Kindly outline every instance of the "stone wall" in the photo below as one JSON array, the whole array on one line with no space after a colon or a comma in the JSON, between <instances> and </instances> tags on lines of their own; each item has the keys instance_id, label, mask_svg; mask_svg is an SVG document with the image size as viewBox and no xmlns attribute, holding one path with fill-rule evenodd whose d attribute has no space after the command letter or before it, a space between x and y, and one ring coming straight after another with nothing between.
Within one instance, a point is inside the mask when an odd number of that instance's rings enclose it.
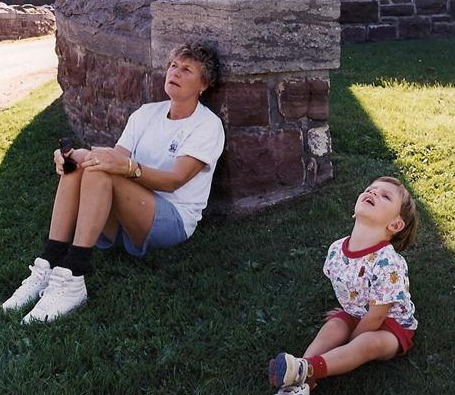
<instances>
[{"instance_id":1,"label":"stone wall","mask_svg":"<svg viewBox=\"0 0 455 395\"><path fill-rule=\"evenodd\" d=\"M22 5L29 4L37 6L47 5L51 5L53 4L55 0L3 0L4 3L8 5Z\"/></svg>"},{"instance_id":2,"label":"stone wall","mask_svg":"<svg viewBox=\"0 0 455 395\"><path fill-rule=\"evenodd\" d=\"M55 18L53 13L49 8L30 5L17 5L9 6L4 3L0 2L0 40L11 39L20 39L46 35L54 33L55 29Z\"/></svg>"},{"instance_id":3,"label":"stone wall","mask_svg":"<svg viewBox=\"0 0 455 395\"><path fill-rule=\"evenodd\" d=\"M376 41L396 39L407 39L437 37L447 37L455 35L455 0L341 0L341 15L340 22L342 26L342 42L355 42Z\"/></svg>"},{"instance_id":4,"label":"stone wall","mask_svg":"<svg viewBox=\"0 0 455 395\"><path fill-rule=\"evenodd\" d=\"M155 100L156 89L153 79L151 59L151 27L150 0L95 0L82 2L75 0L57 0L55 4L57 25L57 54L59 58L58 80L64 92L65 109L75 133L82 139L92 144L111 144L118 139L130 114L143 103Z\"/></svg>"},{"instance_id":5,"label":"stone wall","mask_svg":"<svg viewBox=\"0 0 455 395\"><path fill-rule=\"evenodd\" d=\"M328 118L329 70L338 67L340 51L339 2L334 0L95 0L85 1L57 0L55 4L57 21L57 51L59 58L59 80L64 92L64 105L75 134L91 144L113 144L120 135L128 117L141 103L166 99L163 86L168 53L173 46L187 39L206 39L218 48L223 66L223 82L217 90L210 92L203 98L205 103L222 118L226 132L226 147L216 174L212 196L218 208L241 210L255 208L307 192L332 176L332 166L330 160L331 142Z\"/></svg>"}]
</instances>

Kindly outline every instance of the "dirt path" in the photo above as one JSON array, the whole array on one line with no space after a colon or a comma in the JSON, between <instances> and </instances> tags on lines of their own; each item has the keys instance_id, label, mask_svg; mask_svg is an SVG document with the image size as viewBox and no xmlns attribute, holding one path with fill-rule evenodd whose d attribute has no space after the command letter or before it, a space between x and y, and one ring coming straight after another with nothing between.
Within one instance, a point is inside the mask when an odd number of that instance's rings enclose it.
<instances>
[{"instance_id":1,"label":"dirt path","mask_svg":"<svg viewBox=\"0 0 455 395\"><path fill-rule=\"evenodd\" d=\"M0 110L8 107L18 100L24 97L32 90L52 78L56 78L58 61L55 51L55 35L39 38L11 41L0 41Z\"/></svg>"}]
</instances>

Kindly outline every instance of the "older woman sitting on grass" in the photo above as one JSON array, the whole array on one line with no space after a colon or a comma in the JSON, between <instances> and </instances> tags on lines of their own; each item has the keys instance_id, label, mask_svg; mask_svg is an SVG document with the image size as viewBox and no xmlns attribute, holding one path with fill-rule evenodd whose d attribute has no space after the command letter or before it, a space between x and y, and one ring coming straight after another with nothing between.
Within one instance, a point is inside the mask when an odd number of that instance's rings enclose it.
<instances>
[{"instance_id":1,"label":"older woman sitting on grass","mask_svg":"<svg viewBox=\"0 0 455 395\"><path fill-rule=\"evenodd\" d=\"M87 300L87 293L84 276L92 271L91 258L93 247L108 248L117 243L122 243L129 254L141 257L153 248L166 248L183 242L192 235L207 203L215 167L224 145L224 131L220 119L198 101L201 94L210 86L215 86L219 76L219 63L216 53L210 48L199 43L181 45L172 51L165 81L165 91L171 100L142 105L129 119L124 131L114 148L72 149L63 154L57 149L53 155L60 180L55 198L48 240L42 252L29 267L32 273L3 305L4 310L21 308L31 301L41 297L33 309L24 317L23 322L38 321L51 321L77 308ZM70 172L65 164L69 159L75 162L74 171Z\"/></svg>"}]
</instances>

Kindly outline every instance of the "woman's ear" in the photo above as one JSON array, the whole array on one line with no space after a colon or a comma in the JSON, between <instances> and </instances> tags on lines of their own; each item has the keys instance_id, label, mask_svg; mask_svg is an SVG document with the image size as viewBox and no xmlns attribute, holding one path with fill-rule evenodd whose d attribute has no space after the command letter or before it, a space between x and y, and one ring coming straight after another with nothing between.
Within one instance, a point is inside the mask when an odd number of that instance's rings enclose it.
<instances>
[{"instance_id":1,"label":"woman's ear","mask_svg":"<svg viewBox=\"0 0 455 395\"><path fill-rule=\"evenodd\" d=\"M204 83L201 88L200 90L200 94L201 96L203 92L207 89L209 85L208 83Z\"/></svg>"},{"instance_id":2,"label":"woman's ear","mask_svg":"<svg viewBox=\"0 0 455 395\"><path fill-rule=\"evenodd\" d=\"M404 229L405 225L405 223L403 219L399 216L388 225L387 229L393 233L394 234L398 233L399 232Z\"/></svg>"}]
</instances>

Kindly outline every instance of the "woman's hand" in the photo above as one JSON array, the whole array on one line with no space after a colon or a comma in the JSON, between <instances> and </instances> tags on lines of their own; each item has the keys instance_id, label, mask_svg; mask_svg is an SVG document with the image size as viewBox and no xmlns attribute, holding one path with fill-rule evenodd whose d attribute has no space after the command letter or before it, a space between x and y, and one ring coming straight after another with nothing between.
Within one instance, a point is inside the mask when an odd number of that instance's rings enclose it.
<instances>
[{"instance_id":1,"label":"woman's hand","mask_svg":"<svg viewBox=\"0 0 455 395\"><path fill-rule=\"evenodd\" d=\"M100 147L92 147L92 149L85 155L81 164L81 167L88 171L104 171L111 174L128 175L129 165L128 156L116 148Z\"/></svg>"},{"instance_id":2,"label":"woman's hand","mask_svg":"<svg viewBox=\"0 0 455 395\"><path fill-rule=\"evenodd\" d=\"M56 173L61 176L64 174L63 167L64 162L65 162L63 154L62 154L60 149L56 149L54 152L54 161L56 168ZM66 156L70 156L74 150L75 149L71 149L67 154Z\"/></svg>"},{"instance_id":3,"label":"woman's hand","mask_svg":"<svg viewBox=\"0 0 455 395\"><path fill-rule=\"evenodd\" d=\"M66 154L62 154L60 149L56 149L54 152L54 161L56 168L56 173L60 175L60 176L64 174L63 166L65 162L65 157L71 157L71 159L75 160L79 168L84 158L89 151L86 149L76 149L78 150L73 149L69 150Z\"/></svg>"}]
</instances>

